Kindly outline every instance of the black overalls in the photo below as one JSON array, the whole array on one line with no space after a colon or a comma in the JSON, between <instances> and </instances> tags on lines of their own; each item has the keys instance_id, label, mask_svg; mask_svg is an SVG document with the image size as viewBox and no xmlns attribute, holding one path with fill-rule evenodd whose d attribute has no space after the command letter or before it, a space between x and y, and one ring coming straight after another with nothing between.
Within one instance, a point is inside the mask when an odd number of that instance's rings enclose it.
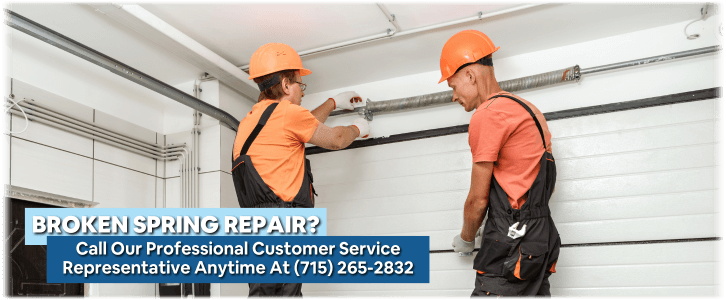
<instances>
[{"instance_id":1,"label":"black overalls","mask_svg":"<svg viewBox=\"0 0 726 300\"><path fill-rule=\"evenodd\" d=\"M524 107L535 121L541 136L545 150L540 160L540 170L528 192L527 200L520 209L513 209L506 193L492 175L488 206L488 218L485 226L480 249L474 260L474 268L486 274L477 274L476 285L471 296L502 295L508 296L523 295L550 295L548 279L559 256L560 240L558 232L550 215L548 204L554 189L556 178L555 162L552 154L546 151L546 143L541 125L530 108L518 99L504 95L498 95L491 98L502 97L510 98ZM517 229L521 230L523 225L527 225L525 235L514 240L507 235L510 227L519 221Z\"/></svg>"},{"instance_id":2,"label":"black overalls","mask_svg":"<svg viewBox=\"0 0 726 300\"><path fill-rule=\"evenodd\" d=\"M237 159L233 161L232 175L239 204L241 208L284 208L297 207L310 208L314 207L314 190L312 186L313 180L309 160L305 158L305 174L299 191L292 201L286 202L277 196L262 179L255 168L251 159L246 153L279 103L271 103L262 114L256 126L246 140ZM301 283L250 283L249 296L302 296L301 289Z\"/></svg>"}]
</instances>

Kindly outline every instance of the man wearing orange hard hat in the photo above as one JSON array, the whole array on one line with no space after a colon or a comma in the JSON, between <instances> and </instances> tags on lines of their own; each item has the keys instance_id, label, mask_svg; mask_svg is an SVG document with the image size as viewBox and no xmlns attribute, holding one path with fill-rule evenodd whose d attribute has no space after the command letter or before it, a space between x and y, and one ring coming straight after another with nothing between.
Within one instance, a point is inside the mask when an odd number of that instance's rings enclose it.
<instances>
[{"instance_id":1,"label":"man wearing orange hard hat","mask_svg":"<svg viewBox=\"0 0 726 300\"><path fill-rule=\"evenodd\" d=\"M498 49L486 35L476 30L465 30L454 35L445 44L441 52L440 67L442 75L439 83L446 81L453 90L453 101L458 102L468 112L475 110L469 125L469 140L473 161L470 190L464 206L464 220L461 233L454 237L452 245L459 255L471 255L475 247L474 242L476 237L483 236L473 267L477 272L472 296L499 296L550 295L548 278L554 272L559 253L560 239L548 206L556 180L556 169L551 147L551 136L544 116L532 103L501 89L494 75L492 56ZM484 218L488 212L486 224L482 225Z\"/></svg>"},{"instance_id":2,"label":"man wearing orange hard hat","mask_svg":"<svg viewBox=\"0 0 726 300\"><path fill-rule=\"evenodd\" d=\"M300 106L306 85L302 81L302 77L311 74L310 70L303 68L301 59L295 50L288 45L277 43L268 43L255 50L250 62L249 77L258 84L260 91L258 102L240 123L234 143L232 173L239 204L243 208L283 208L296 207L313 208L315 193L309 159L305 159L305 143L310 143L326 149L338 150L347 147L358 137L367 138L369 133L368 122L362 118L356 119L351 126L328 127L323 123L335 108L352 110L354 102L362 101L356 92L343 92L329 99L311 112ZM250 283L249 296L302 296L300 283Z\"/></svg>"}]
</instances>

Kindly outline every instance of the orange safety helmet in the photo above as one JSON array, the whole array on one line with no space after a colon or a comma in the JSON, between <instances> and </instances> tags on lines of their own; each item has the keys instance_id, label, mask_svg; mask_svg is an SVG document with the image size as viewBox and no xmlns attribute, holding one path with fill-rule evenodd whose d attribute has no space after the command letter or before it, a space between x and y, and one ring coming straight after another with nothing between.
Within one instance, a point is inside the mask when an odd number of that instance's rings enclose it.
<instances>
[{"instance_id":1,"label":"orange safety helmet","mask_svg":"<svg viewBox=\"0 0 726 300\"><path fill-rule=\"evenodd\" d=\"M442 76L439 83L443 82L455 74L459 67L467 63L473 63L497 51L499 47L495 47L492 41L482 32L475 30L464 30L452 36L445 44L442 50L440 61L440 68Z\"/></svg>"},{"instance_id":2,"label":"orange safety helmet","mask_svg":"<svg viewBox=\"0 0 726 300\"><path fill-rule=\"evenodd\" d=\"M305 76L312 73L310 70L303 68L302 62L300 57L294 49L288 45L280 43L269 43L262 46L255 51L251 58L249 70L249 79L252 79L284 70L289 70L291 69L300 70L300 75Z\"/></svg>"}]
</instances>

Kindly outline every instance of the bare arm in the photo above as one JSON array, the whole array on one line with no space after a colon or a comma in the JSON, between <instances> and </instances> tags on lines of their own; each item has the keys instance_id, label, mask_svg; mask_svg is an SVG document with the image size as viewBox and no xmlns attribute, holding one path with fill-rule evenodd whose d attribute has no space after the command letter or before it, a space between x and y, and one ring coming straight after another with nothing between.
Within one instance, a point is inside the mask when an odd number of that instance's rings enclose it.
<instances>
[{"instance_id":1,"label":"bare arm","mask_svg":"<svg viewBox=\"0 0 726 300\"><path fill-rule=\"evenodd\" d=\"M461 238L465 241L473 241L477 230L481 226L489 199L489 195L490 185L493 167L493 162L477 162L473 163L470 190L464 206L464 222L461 233Z\"/></svg>"},{"instance_id":2,"label":"bare arm","mask_svg":"<svg viewBox=\"0 0 726 300\"><path fill-rule=\"evenodd\" d=\"M323 148L333 150L340 150L350 145L360 134L359 130L354 126L338 126L331 128L321 122L317 128L312 137L308 142Z\"/></svg>"},{"instance_id":3,"label":"bare arm","mask_svg":"<svg viewBox=\"0 0 726 300\"><path fill-rule=\"evenodd\" d=\"M327 119L330 114L335 108L335 101L329 98L322 104L312 111L311 112L311 113L319 122L324 123Z\"/></svg>"}]
</instances>

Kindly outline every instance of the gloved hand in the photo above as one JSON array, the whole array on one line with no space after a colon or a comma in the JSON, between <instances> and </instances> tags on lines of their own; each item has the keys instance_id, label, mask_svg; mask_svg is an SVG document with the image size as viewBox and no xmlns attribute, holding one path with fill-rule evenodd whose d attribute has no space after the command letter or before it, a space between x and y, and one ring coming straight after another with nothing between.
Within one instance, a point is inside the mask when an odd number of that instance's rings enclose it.
<instances>
[{"instance_id":1,"label":"gloved hand","mask_svg":"<svg viewBox=\"0 0 726 300\"><path fill-rule=\"evenodd\" d=\"M454 238L452 245L454 249L454 252L456 252L460 254L460 256L467 255L471 255L475 247L475 245L474 241L465 241L461 238L460 234L457 234Z\"/></svg>"},{"instance_id":2,"label":"gloved hand","mask_svg":"<svg viewBox=\"0 0 726 300\"><path fill-rule=\"evenodd\" d=\"M361 117L362 118L355 119L353 122L352 126L354 126L358 128L359 132L359 137L363 138L367 138L369 135L369 128L368 121L365 119Z\"/></svg>"},{"instance_id":3,"label":"gloved hand","mask_svg":"<svg viewBox=\"0 0 726 300\"><path fill-rule=\"evenodd\" d=\"M363 102L362 98L354 91L349 91L345 92L342 92L329 99L333 99L337 110L338 109L353 110L354 108L354 103Z\"/></svg>"}]
</instances>

